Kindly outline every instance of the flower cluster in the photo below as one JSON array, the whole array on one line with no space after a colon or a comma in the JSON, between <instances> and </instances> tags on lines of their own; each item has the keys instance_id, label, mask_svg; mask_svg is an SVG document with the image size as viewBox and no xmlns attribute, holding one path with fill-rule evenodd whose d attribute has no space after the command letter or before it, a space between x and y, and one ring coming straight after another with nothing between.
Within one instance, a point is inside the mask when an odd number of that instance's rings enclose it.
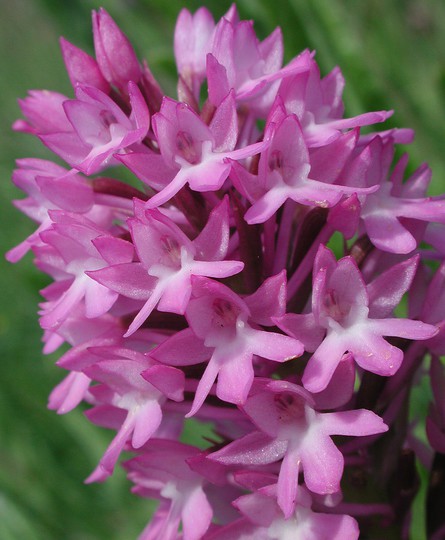
<instances>
[{"instance_id":1,"label":"flower cluster","mask_svg":"<svg viewBox=\"0 0 445 540\"><path fill-rule=\"evenodd\" d=\"M283 67L283 46L280 28L260 42L250 21L240 20L234 5L217 24L206 9L180 12L173 43L178 73L177 99L165 95L146 63L139 61L128 39L104 9L93 13L95 59L62 38L62 53L75 94L71 98L52 91L33 91L19 103L24 116L13 127L36 136L68 166L33 158L19 160L12 181L28 195L15 205L39 224L37 230L6 255L14 263L32 249L37 267L51 276L54 282L41 291L40 323L44 331L44 352L52 352L66 342L70 347L56 363L70 373L50 394L49 407L65 414L83 401L92 406L85 414L91 422L116 431L88 482L103 481L110 476L123 450L134 456L123 464L138 496L159 499L159 506L140 540L356 539L377 525L407 539L411 503L416 493L415 454L434 470L434 452L445 453L444 369L437 356L445 352L445 261L434 274L430 260L444 260L445 198L425 195L432 174L424 164L405 179L406 154L393 165L395 145L411 143L412 131L400 129L362 133L360 128L384 122L392 112L378 111L344 119L342 75L338 67L322 78L313 53L307 49ZM418 374L426 374L429 351L434 402L426 422L429 447L416 439L405 410ZM214 438L194 447L180 442L184 424L191 417L214 425ZM131 185L108 175L107 170L130 170L139 182ZM443 522L437 514L430 533L439 535ZM341 236L344 245L333 251L330 239Z\"/></svg>"}]
</instances>

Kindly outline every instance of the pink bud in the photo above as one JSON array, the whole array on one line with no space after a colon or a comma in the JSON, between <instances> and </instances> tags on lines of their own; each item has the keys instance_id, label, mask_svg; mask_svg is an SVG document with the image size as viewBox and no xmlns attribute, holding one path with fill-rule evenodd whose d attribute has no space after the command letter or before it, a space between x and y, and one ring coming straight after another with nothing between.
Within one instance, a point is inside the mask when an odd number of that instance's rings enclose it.
<instances>
[{"instance_id":1,"label":"pink bud","mask_svg":"<svg viewBox=\"0 0 445 540\"><path fill-rule=\"evenodd\" d=\"M69 42L62 37L60 43L65 64L71 83L74 88L79 84L86 84L97 88L106 93L109 93L110 88L108 83L103 76L97 63L92 57L85 52Z\"/></svg>"},{"instance_id":2,"label":"pink bud","mask_svg":"<svg viewBox=\"0 0 445 540\"><path fill-rule=\"evenodd\" d=\"M126 91L128 82L132 81L136 83L139 81L141 74L139 63L133 48L128 40L108 13L102 8L97 12L93 11L92 15L95 52L97 61L101 71L107 81L122 90Z\"/></svg>"}]
</instances>

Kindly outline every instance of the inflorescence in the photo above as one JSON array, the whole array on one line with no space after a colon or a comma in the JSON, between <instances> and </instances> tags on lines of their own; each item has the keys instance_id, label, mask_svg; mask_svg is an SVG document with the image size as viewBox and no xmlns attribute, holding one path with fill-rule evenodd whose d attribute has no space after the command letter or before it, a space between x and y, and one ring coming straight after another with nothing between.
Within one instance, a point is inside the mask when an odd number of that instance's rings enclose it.
<instances>
[{"instance_id":1,"label":"inflorescence","mask_svg":"<svg viewBox=\"0 0 445 540\"><path fill-rule=\"evenodd\" d=\"M104 9L93 13L95 59L62 38L62 53L75 95L73 99L52 91L33 91L19 103L24 116L13 128L36 136L68 166L41 159L19 159L12 180L28 196L15 205L38 224L38 229L6 255L14 263L31 250L37 267L54 279L41 293L40 323L44 331L44 353L51 353L65 343L71 347L56 363L69 373L50 395L48 407L64 414L86 401L88 420L116 433L87 482L106 481L124 450L134 455L123 464L138 496L159 499L159 506L140 540L256 540L323 539L354 540L376 526L407 539L411 505L417 491L416 456L432 473L445 449L445 372L438 355L445 353L444 197L426 196L432 171L423 164L405 180L406 153L393 165L395 145L410 143L414 134L408 128L362 133L360 128L384 122L392 113L382 110L344 119L342 74L337 67L322 79L312 51L305 50L283 67L283 39L279 28L260 42L250 21L241 21L234 5L217 24L205 8L179 14L173 43L178 73L177 99L165 95L146 63L138 60L129 41ZM427 440L418 440L406 412L414 384L429 371L434 399L426 422ZM190 417L213 426L213 440L202 440L200 448L180 442L184 422ZM445 536L443 516L429 517L430 539ZM106 175L109 169L131 171L137 181L131 184Z\"/></svg>"}]
</instances>

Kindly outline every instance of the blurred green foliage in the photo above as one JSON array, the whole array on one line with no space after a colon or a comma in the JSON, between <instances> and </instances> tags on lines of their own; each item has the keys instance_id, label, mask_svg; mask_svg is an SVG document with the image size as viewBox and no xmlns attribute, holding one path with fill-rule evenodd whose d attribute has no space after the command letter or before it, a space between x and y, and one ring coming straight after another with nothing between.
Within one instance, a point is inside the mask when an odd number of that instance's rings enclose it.
<instances>
[{"instance_id":1,"label":"blurred green foliage","mask_svg":"<svg viewBox=\"0 0 445 540\"><path fill-rule=\"evenodd\" d=\"M2 362L0 381L0 539L5 540L130 540L141 531L150 513L149 503L131 495L123 472L119 470L105 485L86 486L81 482L91 471L111 438L111 433L90 425L79 410L60 417L46 409L47 395L64 374L54 366L55 357L42 357L37 316L38 292L48 281L34 269L29 255L26 260L13 267L0 258L1 272L0 337ZM239 0L238 5L242 18L253 18L258 35L263 38L278 25L283 29L287 60L306 47L317 50L317 59L324 74L339 64L346 78L345 100L347 113L351 115L378 109L395 109L387 126L414 127L417 139L410 150L412 169L427 160L434 171L431 194L445 192L445 163L443 159L445 132L445 4L439 0ZM34 139L10 131L10 125L20 114L15 98L25 96L28 89L46 88L72 94L58 47L59 35L92 53L90 11L101 6L106 8L130 38L141 58L146 58L167 92L174 95L173 29L179 8L198 9L198 1L180 2L173 0L69 0L17 0L3 3L0 21L0 114L1 136L0 154L2 234L0 238L3 253L31 232L34 226L13 208L10 201L21 196L9 181L15 158L23 157L48 157L49 153ZM204 3L218 18L229 8L229 2L214 0ZM422 513L417 511L412 539L424 539Z\"/></svg>"}]
</instances>

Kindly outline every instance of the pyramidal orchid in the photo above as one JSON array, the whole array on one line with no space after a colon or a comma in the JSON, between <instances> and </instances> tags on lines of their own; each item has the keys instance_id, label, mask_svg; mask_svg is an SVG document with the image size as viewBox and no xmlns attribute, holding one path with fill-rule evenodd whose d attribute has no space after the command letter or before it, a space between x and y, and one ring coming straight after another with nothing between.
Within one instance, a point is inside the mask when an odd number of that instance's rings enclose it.
<instances>
[{"instance_id":1,"label":"pyramidal orchid","mask_svg":"<svg viewBox=\"0 0 445 540\"><path fill-rule=\"evenodd\" d=\"M85 401L87 419L114 432L88 482L108 480L122 457L135 494L159 501L156 512L141 534L140 540L350 540L374 536L377 520L381 537L408 540L412 502L418 486L414 463L415 455L430 470L429 499L440 490L436 481L445 447L444 368L439 357L444 351L444 248L445 197L426 194L432 173L425 163L405 179L407 153L393 165L397 145L411 143L414 134L408 129L377 129L393 112L379 110L345 118L342 94L345 82L338 66L323 78L313 52L306 50L283 65L283 40L280 28L260 40L251 21L241 21L235 5L217 22L204 6L195 13L182 9L175 28L174 51L178 76L177 95L167 96L146 62L140 60L126 35L103 8L93 14L94 57L62 38L61 50L73 90L70 96L36 89L18 103L24 116L12 128L37 138L66 164L31 158L19 159L12 180L26 195L14 205L37 223L37 229L5 256L14 264L31 251L37 267L53 280L41 293L40 315L45 354L64 347L57 365L68 372L50 394L48 407L64 415ZM429 376L433 400L427 418L406 415L416 383ZM428 535L440 539L445 524L439 505L427 504ZM195 425L212 424L213 436L197 434L193 444L183 444L183 432L193 415ZM427 440L418 441L412 427L416 422L426 424ZM372 126L375 131L363 135L362 126ZM330 241L334 234L341 237L340 245Z\"/></svg>"}]
</instances>

